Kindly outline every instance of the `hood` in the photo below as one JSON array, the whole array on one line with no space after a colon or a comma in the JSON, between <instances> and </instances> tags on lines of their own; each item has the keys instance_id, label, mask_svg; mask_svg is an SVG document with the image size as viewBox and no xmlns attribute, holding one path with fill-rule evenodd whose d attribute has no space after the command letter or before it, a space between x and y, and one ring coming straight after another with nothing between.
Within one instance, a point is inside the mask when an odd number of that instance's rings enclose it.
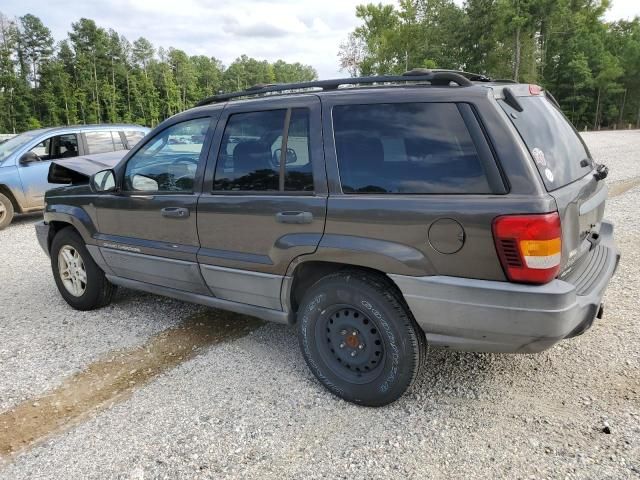
<instances>
[{"instance_id":1,"label":"hood","mask_svg":"<svg viewBox=\"0 0 640 480\"><path fill-rule=\"evenodd\" d=\"M118 151L92 155L88 155L56 160L52 161L49 169L48 178L48 183L63 184L75 183L75 184L88 182L90 176L97 172L115 167L119 162L128 152L127 149Z\"/></svg>"}]
</instances>

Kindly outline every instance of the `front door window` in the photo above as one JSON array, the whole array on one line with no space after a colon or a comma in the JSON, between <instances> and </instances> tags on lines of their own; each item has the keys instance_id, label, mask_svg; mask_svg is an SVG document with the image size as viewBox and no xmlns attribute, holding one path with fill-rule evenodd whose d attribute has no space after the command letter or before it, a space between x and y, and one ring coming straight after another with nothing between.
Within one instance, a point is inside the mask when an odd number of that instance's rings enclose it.
<instances>
[{"instance_id":1,"label":"front door window","mask_svg":"<svg viewBox=\"0 0 640 480\"><path fill-rule=\"evenodd\" d=\"M35 153L42 160L53 160L63 158L68 158L78 156L78 142L76 134L65 134L47 138L47 139L41 142L31 149L31 152Z\"/></svg>"}]
</instances>

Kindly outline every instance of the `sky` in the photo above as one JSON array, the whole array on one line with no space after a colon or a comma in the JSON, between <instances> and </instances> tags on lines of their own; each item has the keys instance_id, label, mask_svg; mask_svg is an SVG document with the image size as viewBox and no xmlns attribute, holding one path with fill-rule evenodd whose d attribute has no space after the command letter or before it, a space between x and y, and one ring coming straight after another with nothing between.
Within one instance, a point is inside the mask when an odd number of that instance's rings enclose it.
<instances>
[{"instance_id":1,"label":"sky","mask_svg":"<svg viewBox=\"0 0 640 480\"><path fill-rule=\"evenodd\" d=\"M218 57L226 66L243 53L255 58L273 61L280 59L312 65L318 72L320 78L333 78L347 75L339 70L337 54L341 43L358 24L355 14L355 6L368 0L315 0L311 1L281 0L87 0L0 0L0 11L11 18L31 13L37 16L51 29L55 40L64 40L72 23L82 17L91 18L104 28L112 28L131 41L143 35L156 46L179 48L191 55L201 54ZM640 0L613 0L613 6L606 16L606 20L630 19L640 14ZM382 3L398 3L393 0L382 0ZM463 0L455 0L461 5Z\"/></svg>"}]
</instances>

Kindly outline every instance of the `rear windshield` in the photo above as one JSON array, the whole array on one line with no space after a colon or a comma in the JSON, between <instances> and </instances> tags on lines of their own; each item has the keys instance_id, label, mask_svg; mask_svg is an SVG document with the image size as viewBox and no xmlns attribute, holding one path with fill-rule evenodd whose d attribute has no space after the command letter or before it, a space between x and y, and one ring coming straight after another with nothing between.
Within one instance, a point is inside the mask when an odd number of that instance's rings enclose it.
<instances>
[{"instance_id":1,"label":"rear windshield","mask_svg":"<svg viewBox=\"0 0 640 480\"><path fill-rule=\"evenodd\" d=\"M512 121L528 148L547 189L551 191L580 179L592 170L593 166L589 153L576 131L560 111L548 100L544 97L533 97L518 97L518 101L524 109L520 113L503 101L499 102Z\"/></svg>"}]
</instances>

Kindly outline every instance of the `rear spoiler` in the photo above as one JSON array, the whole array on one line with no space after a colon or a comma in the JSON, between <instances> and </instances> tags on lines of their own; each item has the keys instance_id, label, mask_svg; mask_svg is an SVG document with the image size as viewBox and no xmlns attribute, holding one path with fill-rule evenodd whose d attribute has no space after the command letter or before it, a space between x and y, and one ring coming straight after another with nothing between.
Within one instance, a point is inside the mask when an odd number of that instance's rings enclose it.
<instances>
[{"instance_id":1,"label":"rear spoiler","mask_svg":"<svg viewBox=\"0 0 640 480\"><path fill-rule=\"evenodd\" d=\"M129 151L125 150L118 151L101 154L83 156L54 160L50 165L47 179L49 183L58 184L79 184L88 183L90 176L102 170L113 168L125 155Z\"/></svg>"}]
</instances>

